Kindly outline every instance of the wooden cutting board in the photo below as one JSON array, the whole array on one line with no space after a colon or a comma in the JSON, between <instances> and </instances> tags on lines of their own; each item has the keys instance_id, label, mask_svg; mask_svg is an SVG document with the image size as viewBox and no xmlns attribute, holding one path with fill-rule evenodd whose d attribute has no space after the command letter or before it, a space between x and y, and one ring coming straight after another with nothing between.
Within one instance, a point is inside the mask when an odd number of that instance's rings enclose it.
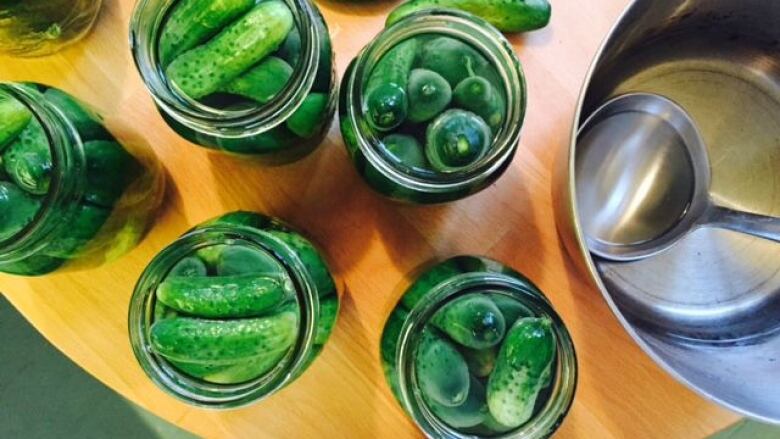
<instances>
[{"instance_id":1,"label":"wooden cutting board","mask_svg":"<svg viewBox=\"0 0 780 439\"><path fill-rule=\"evenodd\" d=\"M706 401L672 379L642 353L616 321L597 290L576 272L557 237L553 216L550 184L553 159L567 145L578 93L589 63L606 33L626 5L627 0L555 0L552 24L540 32L510 37L524 66L529 87L528 112L518 153L510 169L495 185L469 199L438 207L401 206L377 196L366 187L350 164L335 123L322 147L303 161L283 167L263 168L236 159L207 153L178 137L161 119L136 71L128 47L128 26L133 0L107 0L94 32L84 41L52 57L29 60L0 58L0 79L38 81L57 86L96 106L113 122L135 129L151 144L170 174L167 200L152 231L137 249L113 264L89 271L53 275L38 279L0 276L0 290L48 340L92 375L127 398L175 424L200 435L213 438L401 438L422 436L394 401L384 381L379 363L379 337L386 317L396 301L406 273L421 263L462 253L483 254L503 261L525 273L545 291L570 329L578 351L580 376L575 404L557 436L564 438L704 438L738 417ZM349 285L338 324L322 355L300 380L265 401L243 409L221 412L192 408L158 391L135 362L126 332L127 308L134 283L150 259L185 230L211 217L239 208L259 211L284 218L302 228L326 248L334 269ZM339 72L380 29L393 2L318 2L331 29ZM78 405L78 395L63 395Z\"/></svg>"}]
</instances>

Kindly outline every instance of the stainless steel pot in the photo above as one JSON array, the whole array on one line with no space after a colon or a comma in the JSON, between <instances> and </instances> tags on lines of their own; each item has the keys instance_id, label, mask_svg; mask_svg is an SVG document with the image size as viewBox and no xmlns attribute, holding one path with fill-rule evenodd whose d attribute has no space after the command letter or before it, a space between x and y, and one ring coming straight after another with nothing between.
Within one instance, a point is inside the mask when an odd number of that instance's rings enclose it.
<instances>
[{"instance_id":1,"label":"stainless steel pot","mask_svg":"<svg viewBox=\"0 0 780 439\"><path fill-rule=\"evenodd\" d=\"M704 396L734 410L765 422L780 423L780 245L733 232L710 229L697 230L666 252L641 261L622 263L610 262L591 255L586 246L577 205L577 134L582 123L598 106L614 96L630 92L661 93L682 105L695 121L707 145L712 167L712 194L718 202L744 211L780 216L780 0L635 0L625 11L599 51L583 86L569 147L559 161L553 187L559 231L570 253L599 289L622 324L642 348L669 373Z\"/></svg>"}]
</instances>

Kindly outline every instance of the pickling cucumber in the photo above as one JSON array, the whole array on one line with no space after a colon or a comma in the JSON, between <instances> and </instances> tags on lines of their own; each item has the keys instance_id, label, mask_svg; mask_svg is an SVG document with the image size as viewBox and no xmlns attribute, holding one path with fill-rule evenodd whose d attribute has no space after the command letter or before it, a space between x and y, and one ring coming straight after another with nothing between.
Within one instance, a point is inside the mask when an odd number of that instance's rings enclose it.
<instances>
[{"instance_id":1,"label":"pickling cucumber","mask_svg":"<svg viewBox=\"0 0 780 439\"><path fill-rule=\"evenodd\" d=\"M324 260L317 249L307 240L296 234L277 230L272 230L267 232L278 238L291 247L295 251L311 277L318 290L318 296L323 297L332 294L336 292L336 287L333 279Z\"/></svg>"},{"instance_id":2,"label":"pickling cucumber","mask_svg":"<svg viewBox=\"0 0 780 439\"><path fill-rule=\"evenodd\" d=\"M293 286L286 278L278 276L250 274L246 275L211 277L167 277L157 288L156 293L158 300L177 311L206 318L228 318L249 317L262 315L277 306L292 295Z\"/></svg>"},{"instance_id":3,"label":"pickling cucumber","mask_svg":"<svg viewBox=\"0 0 780 439\"><path fill-rule=\"evenodd\" d=\"M490 412L497 422L508 427L519 427L531 418L539 392L544 385L556 352L555 336L552 329L552 322L545 318L521 318L510 328L500 350L494 370L489 379L487 391L487 399Z\"/></svg>"},{"instance_id":4,"label":"pickling cucumber","mask_svg":"<svg viewBox=\"0 0 780 439\"><path fill-rule=\"evenodd\" d=\"M284 60L291 66L296 66L300 59L301 45L301 36L297 26L291 30L277 51L277 55Z\"/></svg>"},{"instance_id":5,"label":"pickling cucumber","mask_svg":"<svg viewBox=\"0 0 780 439\"><path fill-rule=\"evenodd\" d=\"M440 405L433 401L427 401L432 412L448 425L454 428L469 428L481 424L485 419L488 413L488 409L486 403L486 393L484 385L476 379L472 377L470 382L468 395L465 401L461 404L457 406L451 407Z\"/></svg>"},{"instance_id":6,"label":"pickling cucumber","mask_svg":"<svg viewBox=\"0 0 780 439\"><path fill-rule=\"evenodd\" d=\"M196 256L188 256L178 261L168 273L166 277L182 277L207 276L207 268L204 262Z\"/></svg>"},{"instance_id":7,"label":"pickling cucumber","mask_svg":"<svg viewBox=\"0 0 780 439\"><path fill-rule=\"evenodd\" d=\"M398 126L406 119L408 110L407 84L409 75L417 55L418 43L416 39L410 38L398 44L389 50L379 61L370 74L365 90L368 121L374 128L380 131L388 131Z\"/></svg>"},{"instance_id":8,"label":"pickling cucumber","mask_svg":"<svg viewBox=\"0 0 780 439\"><path fill-rule=\"evenodd\" d=\"M193 99L199 99L217 91L224 85L236 78L279 47L293 26L294 20L291 12L284 2L276 0L261 2L206 43L183 53L173 60L166 70L169 80L183 93Z\"/></svg>"},{"instance_id":9,"label":"pickling cucumber","mask_svg":"<svg viewBox=\"0 0 780 439\"><path fill-rule=\"evenodd\" d=\"M426 398L444 406L451 407L463 404L469 394L470 378L467 365L462 356L452 344L448 341L429 329L424 329L415 356L415 368L418 384L423 394Z\"/></svg>"},{"instance_id":10,"label":"pickling cucumber","mask_svg":"<svg viewBox=\"0 0 780 439\"><path fill-rule=\"evenodd\" d=\"M159 43L160 59L163 67L167 66L176 56L206 41L235 19L249 10L255 4L255 0L219 0L213 1L191 0L179 0L173 7L168 18L163 25Z\"/></svg>"},{"instance_id":11,"label":"pickling cucumber","mask_svg":"<svg viewBox=\"0 0 780 439\"><path fill-rule=\"evenodd\" d=\"M507 328L512 326L519 318L526 317L533 317L534 313L526 306L522 304L519 300L515 299L503 294L494 293L489 296L499 309L504 317Z\"/></svg>"},{"instance_id":12,"label":"pickling cucumber","mask_svg":"<svg viewBox=\"0 0 780 439\"><path fill-rule=\"evenodd\" d=\"M487 79L477 76L472 76L459 83L455 89L453 95L453 100L456 106L462 109L470 111L481 117L490 127L495 134L500 129L505 116L505 110L503 100L498 92L495 88Z\"/></svg>"},{"instance_id":13,"label":"pickling cucumber","mask_svg":"<svg viewBox=\"0 0 780 439\"><path fill-rule=\"evenodd\" d=\"M8 182L0 182L0 241L6 240L19 232L31 223L41 206L41 199L27 193L12 183Z\"/></svg>"},{"instance_id":14,"label":"pickling cucumber","mask_svg":"<svg viewBox=\"0 0 780 439\"><path fill-rule=\"evenodd\" d=\"M382 139L382 144L386 152L399 162L407 166L415 168L428 168L427 160L424 155L423 148L420 144L414 137L402 134L390 134Z\"/></svg>"},{"instance_id":15,"label":"pickling cucumber","mask_svg":"<svg viewBox=\"0 0 780 439\"><path fill-rule=\"evenodd\" d=\"M473 14L487 21L498 29L505 32L523 32L543 28L549 23L551 14L551 6L548 0L410 0L403 3L391 12L386 21L386 26L390 26L404 17L421 10L436 8L449 8L462 10Z\"/></svg>"},{"instance_id":16,"label":"pickling cucumber","mask_svg":"<svg viewBox=\"0 0 780 439\"><path fill-rule=\"evenodd\" d=\"M71 258L84 248L98 233L109 217L112 212L105 208L85 203L83 203L76 207L71 217L64 220L69 225L56 238L45 247L44 252L46 255L64 258Z\"/></svg>"},{"instance_id":17,"label":"pickling cucumber","mask_svg":"<svg viewBox=\"0 0 780 439\"><path fill-rule=\"evenodd\" d=\"M443 172L454 171L472 164L482 158L488 151L492 141L491 130L484 120L475 114L464 110L456 109L451 109L438 116L427 128L425 154L433 169Z\"/></svg>"},{"instance_id":18,"label":"pickling cucumber","mask_svg":"<svg viewBox=\"0 0 780 439\"><path fill-rule=\"evenodd\" d=\"M109 133L103 125L102 118L85 104L79 101L65 92L55 88L50 88L45 91L43 95L46 100L59 109L72 124L77 131L83 143L92 140L112 140L113 136Z\"/></svg>"},{"instance_id":19,"label":"pickling cucumber","mask_svg":"<svg viewBox=\"0 0 780 439\"><path fill-rule=\"evenodd\" d=\"M210 272L216 272L216 268L221 254L225 249L229 248L229 246L224 244L216 244L203 247L195 251L195 255L205 263L207 267Z\"/></svg>"},{"instance_id":20,"label":"pickling cucumber","mask_svg":"<svg viewBox=\"0 0 780 439\"><path fill-rule=\"evenodd\" d=\"M264 251L244 245L231 245L226 247L218 254L216 262L216 272L218 276L224 276L243 275L264 273L268 274L275 273L283 274L284 270L280 263L274 259L271 255Z\"/></svg>"},{"instance_id":21,"label":"pickling cucumber","mask_svg":"<svg viewBox=\"0 0 780 439\"><path fill-rule=\"evenodd\" d=\"M6 95L0 95L0 152L11 142L19 136L31 120L33 116L31 111L23 104L13 97Z\"/></svg>"},{"instance_id":22,"label":"pickling cucumber","mask_svg":"<svg viewBox=\"0 0 780 439\"><path fill-rule=\"evenodd\" d=\"M462 81L470 76L472 72L490 65L485 57L478 51L470 45L460 40L447 36L439 36L425 43L421 48L420 61L420 67L436 72L446 79L453 89Z\"/></svg>"},{"instance_id":23,"label":"pickling cucumber","mask_svg":"<svg viewBox=\"0 0 780 439\"><path fill-rule=\"evenodd\" d=\"M450 103L452 96L452 89L449 83L440 75L433 71L425 69L413 69L410 73L407 89L409 104L408 118L410 122L418 123L427 121L433 118L442 112Z\"/></svg>"},{"instance_id":24,"label":"pickling cucumber","mask_svg":"<svg viewBox=\"0 0 780 439\"><path fill-rule=\"evenodd\" d=\"M283 312L272 316L247 319L215 320L181 317L159 321L152 325L150 333L151 346L156 353L172 360L193 363L203 363L212 365L231 364L263 355L278 355L278 352L289 348L295 341L298 331L298 318L293 312Z\"/></svg>"},{"instance_id":25,"label":"pickling cucumber","mask_svg":"<svg viewBox=\"0 0 780 439\"><path fill-rule=\"evenodd\" d=\"M290 116L286 122L287 127L298 136L305 139L311 138L321 130L328 116L328 95L321 93L310 93L305 99L299 108Z\"/></svg>"},{"instance_id":26,"label":"pickling cucumber","mask_svg":"<svg viewBox=\"0 0 780 439\"><path fill-rule=\"evenodd\" d=\"M203 379L210 382L220 384L236 384L248 381L264 375L276 366L282 360L289 350L289 346L275 351L270 351L262 355L252 359L241 361L208 374L204 375Z\"/></svg>"},{"instance_id":27,"label":"pickling cucumber","mask_svg":"<svg viewBox=\"0 0 780 439\"><path fill-rule=\"evenodd\" d=\"M273 56L269 56L258 64L225 85L221 87L221 91L245 97L253 100L261 104L264 104L272 100L277 94L283 90L293 73L293 68L283 59Z\"/></svg>"},{"instance_id":28,"label":"pickling cucumber","mask_svg":"<svg viewBox=\"0 0 780 439\"><path fill-rule=\"evenodd\" d=\"M431 323L442 331L459 344L474 349L486 349L497 344L503 339L505 332L505 322L503 316L497 306L486 296L479 294L468 294L450 301L434 314Z\"/></svg>"},{"instance_id":29,"label":"pickling cucumber","mask_svg":"<svg viewBox=\"0 0 780 439\"><path fill-rule=\"evenodd\" d=\"M123 146L116 142L112 141L97 140L83 143L83 147L86 164L86 178L85 199L89 202L104 207L111 208L140 173L142 168L135 158L127 152Z\"/></svg>"},{"instance_id":30,"label":"pickling cucumber","mask_svg":"<svg viewBox=\"0 0 780 439\"><path fill-rule=\"evenodd\" d=\"M32 119L22 131L17 138L5 151L3 155L3 162L4 168L10 179L22 189L32 194L43 195L48 192L53 168L51 152L47 135L37 119Z\"/></svg>"}]
</instances>

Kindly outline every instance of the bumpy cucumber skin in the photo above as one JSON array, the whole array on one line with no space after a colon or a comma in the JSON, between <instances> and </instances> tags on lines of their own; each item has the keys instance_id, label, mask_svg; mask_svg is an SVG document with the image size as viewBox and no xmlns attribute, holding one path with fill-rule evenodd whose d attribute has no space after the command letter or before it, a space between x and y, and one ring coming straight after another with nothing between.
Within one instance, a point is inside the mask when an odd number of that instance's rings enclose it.
<instances>
[{"instance_id":1,"label":"bumpy cucumber skin","mask_svg":"<svg viewBox=\"0 0 780 439\"><path fill-rule=\"evenodd\" d=\"M103 125L102 118L85 104L74 97L65 92L55 88L49 88L43 94L44 98L50 103L59 109L74 126L78 132L82 142L94 140L113 140L113 136L109 133Z\"/></svg>"},{"instance_id":2,"label":"bumpy cucumber skin","mask_svg":"<svg viewBox=\"0 0 780 439\"><path fill-rule=\"evenodd\" d=\"M417 57L418 43L416 39L410 38L396 45L383 55L370 74L365 90L368 121L376 129L382 131L390 130L398 126L405 120L408 110L408 98L406 92L409 74Z\"/></svg>"},{"instance_id":3,"label":"bumpy cucumber skin","mask_svg":"<svg viewBox=\"0 0 780 439\"><path fill-rule=\"evenodd\" d=\"M193 99L199 99L217 91L224 85L236 78L279 47L286 37L294 23L292 13L282 1L270 0L259 4L223 30L207 43L183 53L173 60L166 70L169 80L183 93Z\"/></svg>"},{"instance_id":4,"label":"bumpy cucumber skin","mask_svg":"<svg viewBox=\"0 0 780 439\"><path fill-rule=\"evenodd\" d=\"M427 329L422 332L422 338L417 348L415 359L415 368L417 376L417 381L424 396L430 400L448 407L460 406L467 398L469 391L470 379L467 365L462 356L451 343L431 330Z\"/></svg>"},{"instance_id":5,"label":"bumpy cucumber skin","mask_svg":"<svg viewBox=\"0 0 780 439\"><path fill-rule=\"evenodd\" d=\"M511 327L503 343L493 372L488 383L487 401L490 412L497 422L508 427L519 427L532 417L537 397L547 378L556 352L555 336L552 330L552 321L544 318L521 318Z\"/></svg>"},{"instance_id":6,"label":"bumpy cucumber skin","mask_svg":"<svg viewBox=\"0 0 780 439\"><path fill-rule=\"evenodd\" d=\"M434 71L446 79L453 89L462 81L470 76L475 71L483 69L490 65L486 58L472 46L455 38L447 36L442 36L431 39L422 46L419 62L419 67Z\"/></svg>"},{"instance_id":7,"label":"bumpy cucumber skin","mask_svg":"<svg viewBox=\"0 0 780 439\"><path fill-rule=\"evenodd\" d=\"M251 99L261 104L264 104L272 100L277 94L283 90L293 73L293 68L283 59L274 56L270 56L261 61L261 62L222 87L222 91Z\"/></svg>"},{"instance_id":8,"label":"bumpy cucumber skin","mask_svg":"<svg viewBox=\"0 0 780 439\"><path fill-rule=\"evenodd\" d=\"M499 93L491 83L485 78L475 76L464 80L454 89L453 100L458 107L475 113L488 123L493 133L497 133L501 126L505 116L505 110L503 100Z\"/></svg>"},{"instance_id":9,"label":"bumpy cucumber skin","mask_svg":"<svg viewBox=\"0 0 780 439\"><path fill-rule=\"evenodd\" d=\"M455 299L443 306L431 319L431 323L445 333L452 339L463 346L474 349L485 349L496 345L503 339L506 327L504 318L497 306L487 297L480 294L469 294Z\"/></svg>"},{"instance_id":10,"label":"bumpy cucumber skin","mask_svg":"<svg viewBox=\"0 0 780 439\"><path fill-rule=\"evenodd\" d=\"M551 6L548 0L410 0L403 3L390 13L386 21L386 26L390 26L404 17L421 10L436 8L449 8L462 10L483 18L498 29L504 32L524 32L543 28L549 23L551 15Z\"/></svg>"},{"instance_id":11,"label":"bumpy cucumber skin","mask_svg":"<svg viewBox=\"0 0 780 439\"><path fill-rule=\"evenodd\" d=\"M410 74L407 88L407 92L409 96L409 105L408 120L415 123L425 122L435 117L447 108L452 98L452 89L447 80L437 73L426 69L413 69Z\"/></svg>"},{"instance_id":12,"label":"bumpy cucumber skin","mask_svg":"<svg viewBox=\"0 0 780 439\"><path fill-rule=\"evenodd\" d=\"M163 66L167 66L176 56L206 41L218 32L222 28L247 11L255 4L255 0L218 0L214 1L190 0L179 0L174 6L170 15L163 25L159 43L160 59Z\"/></svg>"},{"instance_id":13,"label":"bumpy cucumber skin","mask_svg":"<svg viewBox=\"0 0 780 439\"><path fill-rule=\"evenodd\" d=\"M43 249L45 255L64 258L72 258L85 248L90 241L95 237L108 219L110 215L111 211L105 208L85 203L81 203L75 210L72 217L67 219L69 225L67 233L57 237Z\"/></svg>"},{"instance_id":14,"label":"bumpy cucumber skin","mask_svg":"<svg viewBox=\"0 0 780 439\"><path fill-rule=\"evenodd\" d=\"M152 326L150 333L151 344L154 351L165 358L192 363L203 363L211 365L231 364L263 355L276 355L280 351L289 348L296 339L298 332L298 318L293 312L283 312L272 316L248 319L218 320L205 320L196 318L180 317L155 322Z\"/></svg>"},{"instance_id":15,"label":"bumpy cucumber skin","mask_svg":"<svg viewBox=\"0 0 780 439\"><path fill-rule=\"evenodd\" d=\"M156 291L158 300L177 311L206 318L233 318L259 316L266 313L292 296L292 286L286 277L250 274L246 275L211 277L168 277L158 287Z\"/></svg>"},{"instance_id":16,"label":"bumpy cucumber skin","mask_svg":"<svg viewBox=\"0 0 780 439\"><path fill-rule=\"evenodd\" d=\"M301 105L290 117L286 122L287 127L298 136L305 139L311 138L321 131L329 113L328 109L329 99L328 94L318 93L310 93L305 99Z\"/></svg>"},{"instance_id":17,"label":"bumpy cucumber skin","mask_svg":"<svg viewBox=\"0 0 780 439\"><path fill-rule=\"evenodd\" d=\"M30 110L23 104L13 97L5 95L0 95L0 152L3 152L4 147L19 136L31 120L33 116Z\"/></svg>"},{"instance_id":18,"label":"bumpy cucumber skin","mask_svg":"<svg viewBox=\"0 0 780 439\"><path fill-rule=\"evenodd\" d=\"M486 403L486 394L485 387L479 381L472 377L470 383L468 396L462 404L454 407L449 407L438 404L432 401L427 402L432 412L447 424L454 428L468 428L476 426L482 423L488 415L488 409Z\"/></svg>"},{"instance_id":19,"label":"bumpy cucumber skin","mask_svg":"<svg viewBox=\"0 0 780 439\"><path fill-rule=\"evenodd\" d=\"M484 120L474 113L458 109L450 109L441 114L428 126L426 134L426 146L425 151L427 159L433 168L442 172L448 172L462 168L474 163L483 157L489 149L492 142L491 130Z\"/></svg>"},{"instance_id":20,"label":"bumpy cucumber skin","mask_svg":"<svg viewBox=\"0 0 780 439\"><path fill-rule=\"evenodd\" d=\"M27 193L12 183L8 182L0 182L0 241L6 240L21 231L25 227L30 224L41 206L41 199Z\"/></svg>"},{"instance_id":21,"label":"bumpy cucumber skin","mask_svg":"<svg viewBox=\"0 0 780 439\"><path fill-rule=\"evenodd\" d=\"M51 152L48 139L40 122L36 119L32 119L11 145L7 147L3 155L3 165L6 172L14 183L27 192L37 195L44 195L48 192L53 168Z\"/></svg>"},{"instance_id":22,"label":"bumpy cucumber skin","mask_svg":"<svg viewBox=\"0 0 780 439\"><path fill-rule=\"evenodd\" d=\"M280 239L295 250L304 265L311 276L318 290L319 297L324 297L336 293L336 285L330 273L326 263L316 248L307 240L298 234L276 230L272 230L267 232Z\"/></svg>"}]
</instances>

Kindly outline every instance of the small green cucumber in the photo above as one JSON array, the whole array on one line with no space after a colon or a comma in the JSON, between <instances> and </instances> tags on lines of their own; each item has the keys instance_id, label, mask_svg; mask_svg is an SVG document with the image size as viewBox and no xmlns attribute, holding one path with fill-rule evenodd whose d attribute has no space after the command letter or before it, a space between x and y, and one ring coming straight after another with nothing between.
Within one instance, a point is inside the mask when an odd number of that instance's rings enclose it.
<instances>
[{"instance_id":1,"label":"small green cucumber","mask_svg":"<svg viewBox=\"0 0 780 439\"><path fill-rule=\"evenodd\" d=\"M314 344L324 345L327 341L331 333L336 322L339 310L339 299L336 295L325 298L320 301L320 309L318 321Z\"/></svg>"},{"instance_id":2,"label":"small green cucumber","mask_svg":"<svg viewBox=\"0 0 780 439\"><path fill-rule=\"evenodd\" d=\"M461 82L469 77L476 71L490 65L485 57L472 46L460 40L446 36L439 36L422 45L420 59L420 68L431 70L439 74L447 80L453 89Z\"/></svg>"},{"instance_id":3,"label":"small green cucumber","mask_svg":"<svg viewBox=\"0 0 780 439\"><path fill-rule=\"evenodd\" d=\"M122 145L113 141L96 140L83 143L83 148L86 161L86 178L85 199L89 202L104 207L111 208L124 193L132 182L136 180L142 170L140 164L132 155L128 153Z\"/></svg>"},{"instance_id":4,"label":"small green cucumber","mask_svg":"<svg viewBox=\"0 0 780 439\"><path fill-rule=\"evenodd\" d=\"M318 250L314 246L311 242L296 233L287 232L278 230L269 230L267 233L278 238L293 249L297 254L309 274L317 287L319 297L323 297L332 294L336 293L336 286L325 261Z\"/></svg>"},{"instance_id":5,"label":"small green cucumber","mask_svg":"<svg viewBox=\"0 0 780 439\"><path fill-rule=\"evenodd\" d=\"M473 164L484 156L490 148L492 141L491 130L484 120L474 113L458 109L450 109L438 116L427 128L425 154L432 168L441 172L451 172Z\"/></svg>"},{"instance_id":6,"label":"small green cucumber","mask_svg":"<svg viewBox=\"0 0 780 439\"><path fill-rule=\"evenodd\" d=\"M108 209L86 203L81 203L75 210L72 217L67 219L68 228L64 231L45 247L44 253L50 256L65 258L72 258L85 247L88 243L94 239L108 219L111 213Z\"/></svg>"},{"instance_id":7,"label":"small green cucumber","mask_svg":"<svg viewBox=\"0 0 780 439\"><path fill-rule=\"evenodd\" d=\"M258 64L220 88L221 91L245 97L253 100L260 104L264 104L272 100L277 94L283 90L293 73L293 68L283 59L273 56L269 56L263 60Z\"/></svg>"},{"instance_id":8,"label":"small green cucumber","mask_svg":"<svg viewBox=\"0 0 780 439\"><path fill-rule=\"evenodd\" d=\"M277 55L284 60L291 66L296 66L300 59L301 45L301 36L297 26L294 26L289 33L277 51Z\"/></svg>"},{"instance_id":9,"label":"small green cucumber","mask_svg":"<svg viewBox=\"0 0 780 439\"><path fill-rule=\"evenodd\" d=\"M282 43L293 26L293 15L285 3L278 0L269 0L258 4L236 21L231 24L205 44L196 47L179 55L167 68L166 72L169 79L181 92L193 99L199 99L217 91L224 85L236 78L277 49Z\"/></svg>"},{"instance_id":10,"label":"small green cucumber","mask_svg":"<svg viewBox=\"0 0 780 439\"><path fill-rule=\"evenodd\" d=\"M199 258L195 256L188 256L178 261L171 269L168 273L166 277L192 277L207 276L207 268L204 262Z\"/></svg>"},{"instance_id":11,"label":"small green cucumber","mask_svg":"<svg viewBox=\"0 0 780 439\"><path fill-rule=\"evenodd\" d=\"M37 119L32 119L18 137L5 151L3 155L3 162L4 168L10 179L22 189L32 194L43 195L48 192L53 168L51 152L48 138L41 125Z\"/></svg>"},{"instance_id":12,"label":"small green cucumber","mask_svg":"<svg viewBox=\"0 0 780 439\"><path fill-rule=\"evenodd\" d=\"M212 273L216 273L217 264L218 264L221 253L230 246L223 244L216 244L203 247L195 251L195 255L199 258L206 264L208 271Z\"/></svg>"},{"instance_id":13,"label":"small green cucumber","mask_svg":"<svg viewBox=\"0 0 780 439\"><path fill-rule=\"evenodd\" d=\"M390 134L382 139L382 145L387 153L400 163L413 168L427 168L428 164L423 151L423 148L417 140L412 136L401 134Z\"/></svg>"},{"instance_id":14,"label":"small green cucumber","mask_svg":"<svg viewBox=\"0 0 780 439\"><path fill-rule=\"evenodd\" d=\"M392 130L401 124L407 117L408 107L407 87L409 75L417 56L418 44L417 39L411 38L398 44L389 50L379 61L371 72L364 90L368 121L371 126L380 131Z\"/></svg>"},{"instance_id":15,"label":"small green cucumber","mask_svg":"<svg viewBox=\"0 0 780 439\"><path fill-rule=\"evenodd\" d=\"M438 404L433 401L428 401L429 409L445 423L454 428L470 428L479 425L484 421L488 414L488 409L486 403L486 393L484 385L476 379L472 377L470 382L468 395L465 401L461 404L454 407L450 407Z\"/></svg>"},{"instance_id":16,"label":"small green cucumber","mask_svg":"<svg viewBox=\"0 0 780 439\"><path fill-rule=\"evenodd\" d=\"M496 345L503 339L506 327L504 318L497 306L487 297L481 294L468 294L450 301L434 314L431 323L441 330L460 345L474 349L485 349Z\"/></svg>"},{"instance_id":17,"label":"small green cucumber","mask_svg":"<svg viewBox=\"0 0 780 439\"><path fill-rule=\"evenodd\" d=\"M19 136L31 120L33 116L31 111L23 104L16 99L6 94L0 94L0 152L11 142Z\"/></svg>"},{"instance_id":18,"label":"small green cucumber","mask_svg":"<svg viewBox=\"0 0 780 439\"><path fill-rule=\"evenodd\" d=\"M4 181L0 183L0 241L3 241L15 235L31 223L41 206L41 199L27 193L12 183Z\"/></svg>"},{"instance_id":19,"label":"small green cucumber","mask_svg":"<svg viewBox=\"0 0 780 439\"><path fill-rule=\"evenodd\" d=\"M246 245L230 245L223 249L217 257L216 264L216 272L218 276L227 276L264 273L267 274L276 274L283 275L285 271L279 262L267 252L259 249L250 247Z\"/></svg>"},{"instance_id":20,"label":"small green cucumber","mask_svg":"<svg viewBox=\"0 0 780 439\"><path fill-rule=\"evenodd\" d=\"M173 7L168 18L163 25L159 43L160 59L163 67L167 66L176 56L203 43L213 36L228 24L253 7L255 0L214 0L210 1L194 0L179 0Z\"/></svg>"},{"instance_id":21,"label":"small green cucumber","mask_svg":"<svg viewBox=\"0 0 780 439\"><path fill-rule=\"evenodd\" d=\"M289 348L294 342L298 334L298 318L293 312L284 312L271 316L247 319L215 320L181 317L156 322L151 326L150 337L152 349L160 355L172 360L213 365L228 364L261 356L276 356L281 351Z\"/></svg>"},{"instance_id":22,"label":"small green cucumber","mask_svg":"<svg viewBox=\"0 0 780 439\"><path fill-rule=\"evenodd\" d=\"M387 18L386 23L388 27L405 17L420 10L435 8L447 8L458 9L475 15L487 21L498 29L504 32L523 32L543 28L549 23L551 15L551 6L548 0L410 0L403 3L392 11Z\"/></svg>"},{"instance_id":23,"label":"small green cucumber","mask_svg":"<svg viewBox=\"0 0 780 439\"><path fill-rule=\"evenodd\" d=\"M453 96L453 100L456 106L462 109L470 111L476 114L486 121L494 133L500 129L505 116L505 110L503 100L498 91L487 79L477 76L473 76L462 81L456 86Z\"/></svg>"},{"instance_id":24,"label":"small green cucumber","mask_svg":"<svg viewBox=\"0 0 780 439\"><path fill-rule=\"evenodd\" d=\"M153 321L157 321L170 318L176 317L179 315L176 311L160 302L161 301L156 301L154 306L153 313Z\"/></svg>"},{"instance_id":25,"label":"small green cucumber","mask_svg":"<svg viewBox=\"0 0 780 439\"><path fill-rule=\"evenodd\" d=\"M500 350L494 370L490 377L488 384L487 399L490 412L497 422L508 427L517 427L525 423L532 417L538 394L544 385L556 352L556 344L551 321L545 318L521 318L510 328Z\"/></svg>"},{"instance_id":26,"label":"small green cucumber","mask_svg":"<svg viewBox=\"0 0 780 439\"><path fill-rule=\"evenodd\" d=\"M481 378L485 378L489 376L493 370L498 353L498 346L494 346L492 347L478 350L465 347L460 347L459 349L468 365L470 373L474 376Z\"/></svg>"},{"instance_id":27,"label":"small green cucumber","mask_svg":"<svg viewBox=\"0 0 780 439\"><path fill-rule=\"evenodd\" d=\"M55 88L50 88L45 91L43 95L46 100L60 110L73 125L79 134L83 143L92 140L113 140L113 136L109 133L103 125L103 121L101 117L87 105L65 92Z\"/></svg>"},{"instance_id":28,"label":"small green cucumber","mask_svg":"<svg viewBox=\"0 0 780 439\"><path fill-rule=\"evenodd\" d=\"M418 123L427 121L432 119L446 109L452 98L452 89L449 83L440 75L433 71L425 69L413 69L410 73L407 89L409 104L408 118L410 122Z\"/></svg>"},{"instance_id":29,"label":"small green cucumber","mask_svg":"<svg viewBox=\"0 0 780 439\"><path fill-rule=\"evenodd\" d=\"M224 368L202 376L205 381L220 384L236 384L252 380L264 375L276 366L285 356L289 350L289 346L275 351L271 351L252 359L241 361Z\"/></svg>"},{"instance_id":30,"label":"small green cucumber","mask_svg":"<svg viewBox=\"0 0 780 439\"><path fill-rule=\"evenodd\" d=\"M519 318L528 317L533 317L534 313L527 307L518 300L503 294L493 293L489 296L499 309L504 317L507 327L511 327Z\"/></svg>"},{"instance_id":31,"label":"small green cucumber","mask_svg":"<svg viewBox=\"0 0 780 439\"><path fill-rule=\"evenodd\" d=\"M232 318L258 316L264 314L289 298L293 294L292 285L286 277L250 274L246 275L211 277L169 277L159 284L156 291L157 298L166 305L180 312L207 318Z\"/></svg>"},{"instance_id":32,"label":"small green cucumber","mask_svg":"<svg viewBox=\"0 0 780 439\"><path fill-rule=\"evenodd\" d=\"M305 139L309 139L320 132L326 121L328 114L328 95L321 93L310 93L305 99L298 109L289 117L286 123L289 129L298 136Z\"/></svg>"},{"instance_id":33,"label":"small green cucumber","mask_svg":"<svg viewBox=\"0 0 780 439\"><path fill-rule=\"evenodd\" d=\"M424 396L429 400L448 407L453 407L463 404L469 393L470 378L467 365L463 357L451 343L430 329L424 329L415 356L415 368L418 384Z\"/></svg>"}]
</instances>

